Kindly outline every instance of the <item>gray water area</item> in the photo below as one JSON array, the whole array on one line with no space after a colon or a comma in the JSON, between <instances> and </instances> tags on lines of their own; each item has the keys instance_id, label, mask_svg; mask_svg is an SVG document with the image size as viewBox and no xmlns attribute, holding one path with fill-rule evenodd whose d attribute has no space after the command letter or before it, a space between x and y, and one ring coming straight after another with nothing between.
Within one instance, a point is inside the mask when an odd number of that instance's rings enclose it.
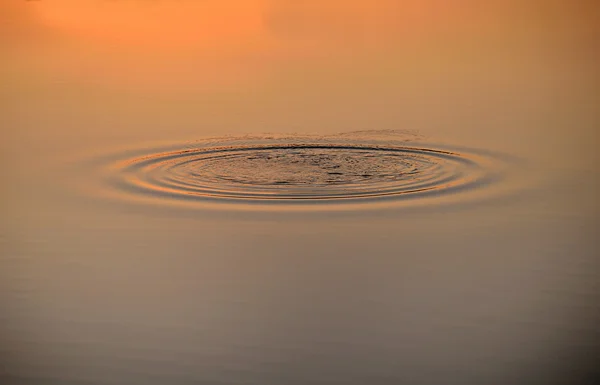
<instances>
[{"instance_id":1,"label":"gray water area","mask_svg":"<svg viewBox=\"0 0 600 385\"><path fill-rule=\"evenodd\" d=\"M384 16L397 11L395 2L330 1L325 8L248 0L238 9L190 2L141 4L110 2L102 7L42 1L0 6L7 21L0 47L8 59L0 64L1 179L0 254L0 384L13 385L370 384L454 384L503 385L596 384L600 354L600 265L598 247L598 138L596 29L579 2L558 2L540 14L532 1L499 6L491 14L449 11L446 22L421 20L429 28L399 29ZM218 48L202 40L189 40L175 28L153 35L152 20L169 25L175 11L179 24L210 15L233 18L244 15L238 32L207 23ZM342 13L349 24L337 25L332 10ZM116 13L140 29L124 28Z\"/></svg>"}]
</instances>

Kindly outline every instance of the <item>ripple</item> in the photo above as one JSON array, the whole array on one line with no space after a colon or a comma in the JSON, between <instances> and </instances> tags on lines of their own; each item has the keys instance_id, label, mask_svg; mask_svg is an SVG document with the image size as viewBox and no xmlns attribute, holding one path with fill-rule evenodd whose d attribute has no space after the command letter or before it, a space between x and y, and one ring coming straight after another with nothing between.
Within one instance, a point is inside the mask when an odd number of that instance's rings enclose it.
<instances>
[{"instance_id":1,"label":"ripple","mask_svg":"<svg viewBox=\"0 0 600 385\"><path fill-rule=\"evenodd\" d=\"M482 195L491 196L495 185L503 179L508 162L506 158L479 150L455 149L396 140L367 139L363 133L358 137L347 134L325 137L290 136L286 137L262 136L205 140L190 144L148 148L135 152L120 153L101 163L105 177L101 191L106 195L131 202L147 202L156 205L182 204L213 208L222 205L234 205L238 208L247 207L292 207L313 208L359 206L373 207L381 203L397 205L422 205L463 203Z\"/></svg>"}]
</instances>

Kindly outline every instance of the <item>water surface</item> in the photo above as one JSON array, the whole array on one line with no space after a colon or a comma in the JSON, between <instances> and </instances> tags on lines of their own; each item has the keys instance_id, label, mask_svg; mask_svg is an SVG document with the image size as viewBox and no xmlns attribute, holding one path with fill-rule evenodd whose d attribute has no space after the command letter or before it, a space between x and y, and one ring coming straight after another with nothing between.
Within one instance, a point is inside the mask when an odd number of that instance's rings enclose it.
<instances>
[{"instance_id":1,"label":"water surface","mask_svg":"<svg viewBox=\"0 0 600 385\"><path fill-rule=\"evenodd\" d=\"M596 5L586 1L454 2L228 0L224 1L44 1L0 2L0 74L2 213L0 221L0 384L227 384L592 384L597 373L599 311L597 106L598 76Z\"/></svg>"}]
</instances>

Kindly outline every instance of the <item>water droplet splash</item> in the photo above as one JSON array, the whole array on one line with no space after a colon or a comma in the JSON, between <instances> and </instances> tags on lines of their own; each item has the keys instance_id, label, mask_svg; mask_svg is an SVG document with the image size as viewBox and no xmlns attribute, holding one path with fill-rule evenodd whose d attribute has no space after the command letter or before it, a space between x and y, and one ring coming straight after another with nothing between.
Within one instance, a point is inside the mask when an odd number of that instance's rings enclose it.
<instances>
[{"instance_id":1,"label":"water droplet splash","mask_svg":"<svg viewBox=\"0 0 600 385\"><path fill-rule=\"evenodd\" d=\"M344 208L375 207L379 205L416 206L442 204L463 203L482 195L491 196L492 186L497 186L506 174L508 159L482 151L450 148L400 140L376 137L368 138L365 131L356 136L346 134L335 136L280 136L270 135L236 138L221 138L165 147L155 147L113 155L98 162L104 172L102 195L135 203L147 203L155 205L183 205L188 208L281 209L323 210Z\"/></svg>"}]
</instances>

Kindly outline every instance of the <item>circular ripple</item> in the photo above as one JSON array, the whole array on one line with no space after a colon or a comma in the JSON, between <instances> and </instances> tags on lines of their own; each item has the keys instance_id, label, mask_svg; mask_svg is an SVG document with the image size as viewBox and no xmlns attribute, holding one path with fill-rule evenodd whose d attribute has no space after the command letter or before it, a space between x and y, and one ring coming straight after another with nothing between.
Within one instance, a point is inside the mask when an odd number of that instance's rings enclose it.
<instances>
[{"instance_id":1,"label":"circular ripple","mask_svg":"<svg viewBox=\"0 0 600 385\"><path fill-rule=\"evenodd\" d=\"M233 140L215 143L205 143L192 148L163 151L112 163L109 180L115 190L133 197L157 198L162 202L201 202L258 203L269 204L278 202L287 204L372 202L379 201L424 201L436 198L460 195L488 186L500 177L493 169L491 158L473 153L450 151L420 146L414 146L316 140L311 142L300 142L265 139L251 142Z\"/></svg>"}]
</instances>

